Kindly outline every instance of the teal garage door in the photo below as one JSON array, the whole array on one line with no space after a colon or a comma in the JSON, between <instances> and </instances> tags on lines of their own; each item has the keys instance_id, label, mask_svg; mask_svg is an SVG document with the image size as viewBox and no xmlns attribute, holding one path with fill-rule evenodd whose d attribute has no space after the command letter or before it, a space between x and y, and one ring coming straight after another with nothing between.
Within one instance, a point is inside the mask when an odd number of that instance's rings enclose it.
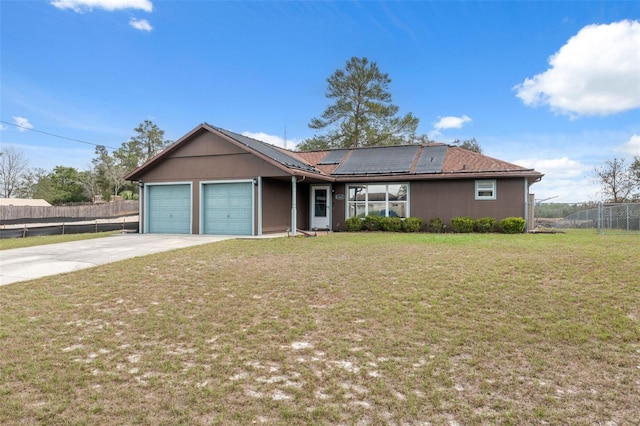
<instances>
[{"instance_id":1,"label":"teal garage door","mask_svg":"<svg viewBox=\"0 0 640 426\"><path fill-rule=\"evenodd\" d=\"M147 216L148 224L147 230L151 233L191 234L191 186L187 184L177 184L173 185L148 185L148 212Z\"/></svg>"},{"instance_id":2,"label":"teal garage door","mask_svg":"<svg viewBox=\"0 0 640 426\"><path fill-rule=\"evenodd\" d=\"M253 231L253 184L250 182L237 182L233 183L219 183L203 185L203 234L226 235L252 235Z\"/></svg>"}]
</instances>

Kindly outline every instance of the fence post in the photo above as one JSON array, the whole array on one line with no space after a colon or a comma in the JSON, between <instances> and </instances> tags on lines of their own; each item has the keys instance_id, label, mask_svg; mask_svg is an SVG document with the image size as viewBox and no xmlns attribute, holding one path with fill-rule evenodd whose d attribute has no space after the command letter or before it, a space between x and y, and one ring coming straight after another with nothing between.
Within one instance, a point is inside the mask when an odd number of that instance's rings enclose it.
<instances>
[{"instance_id":1,"label":"fence post","mask_svg":"<svg viewBox=\"0 0 640 426\"><path fill-rule=\"evenodd\" d=\"M629 204L626 204L626 228L628 232L630 229L630 221Z\"/></svg>"},{"instance_id":2,"label":"fence post","mask_svg":"<svg viewBox=\"0 0 640 426\"><path fill-rule=\"evenodd\" d=\"M602 211L602 202L598 203L597 218L597 234L599 234L601 233L601 229Z\"/></svg>"}]
</instances>

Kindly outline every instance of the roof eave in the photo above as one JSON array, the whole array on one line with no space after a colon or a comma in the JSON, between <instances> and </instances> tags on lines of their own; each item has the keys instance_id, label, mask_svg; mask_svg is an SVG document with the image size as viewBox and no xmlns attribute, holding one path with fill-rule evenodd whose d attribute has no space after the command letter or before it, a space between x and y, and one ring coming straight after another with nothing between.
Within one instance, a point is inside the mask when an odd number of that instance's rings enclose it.
<instances>
[{"instance_id":1,"label":"roof eave","mask_svg":"<svg viewBox=\"0 0 640 426\"><path fill-rule=\"evenodd\" d=\"M358 180L363 181L398 181L403 180L407 181L422 180L441 180L464 179L510 178L526 178L530 181L536 182L541 179L544 175L532 169L528 170L506 171L480 171L450 172L440 172L416 174L409 173L385 174L363 174L341 175L334 175L336 182L342 182Z\"/></svg>"}]
</instances>

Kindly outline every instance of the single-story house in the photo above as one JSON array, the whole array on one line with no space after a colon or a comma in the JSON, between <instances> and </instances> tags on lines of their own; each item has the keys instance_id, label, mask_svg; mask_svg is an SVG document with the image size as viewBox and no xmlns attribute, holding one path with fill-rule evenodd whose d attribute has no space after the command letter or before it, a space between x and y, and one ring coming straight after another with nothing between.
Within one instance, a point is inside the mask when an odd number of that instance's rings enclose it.
<instances>
[{"instance_id":1,"label":"single-story house","mask_svg":"<svg viewBox=\"0 0 640 426\"><path fill-rule=\"evenodd\" d=\"M0 198L0 206L15 206L26 207L49 207L52 205L43 199L35 199L13 198Z\"/></svg>"},{"instance_id":2,"label":"single-story house","mask_svg":"<svg viewBox=\"0 0 640 426\"><path fill-rule=\"evenodd\" d=\"M270 233L301 230L345 230L345 219L355 216L378 215L404 217L420 217L426 222L433 218L440 218L447 224L456 216L505 218L514 216L528 219L533 197L528 188L544 176L537 171L499 160L458 147L441 144L410 145L300 152L291 151L204 123L192 130L153 158L127 175L126 179L138 183L140 191L140 233L161 233L259 235Z\"/></svg>"}]
</instances>

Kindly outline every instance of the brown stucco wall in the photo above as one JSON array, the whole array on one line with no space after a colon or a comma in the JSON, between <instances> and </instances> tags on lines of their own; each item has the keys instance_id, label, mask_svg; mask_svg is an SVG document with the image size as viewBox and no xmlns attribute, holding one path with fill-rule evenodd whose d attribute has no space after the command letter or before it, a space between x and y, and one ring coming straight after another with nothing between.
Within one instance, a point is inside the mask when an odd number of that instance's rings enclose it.
<instances>
[{"instance_id":1,"label":"brown stucco wall","mask_svg":"<svg viewBox=\"0 0 640 426\"><path fill-rule=\"evenodd\" d=\"M433 218L440 218L449 226L451 218L459 216L466 216L476 219L482 217L492 217L498 220L513 216L525 218L525 211L524 178L516 178L512 179L497 179L496 200L475 200L475 180L418 181L410 183L410 216L421 217L426 222Z\"/></svg>"},{"instance_id":2,"label":"brown stucco wall","mask_svg":"<svg viewBox=\"0 0 640 426\"><path fill-rule=\"evenodd\" d=\"M334 183L332 187L332 227L334 231L345 231L344 220L345 222L345 203L346 201L345 184L339 183Z\"/></svg>"},{"instance_id":3,"label":"brown stucco wall","mask_svg":"<svg viewBox=\"0 0 640 426\"><path fill-rule=\"evenodd\" d=\"M264 233L277 232L284 232L290 227L291 209L291 182L271 179L262 179L262 189L263 193L262 200L262 225Z\"/></svg>"},{"instance_id":4,"label":"brown stucco wall","mask_svg":"<svg viewBox=\"0 0 640 426\"><path fill-rule=\"evenodd\" d=\"M497 200L475 200L475 180L439 180L417 181L410 182L410 215L414 217L421 217L427 224L430 219L440 217L449 227L451 218L458 216L468 216L476 219L482 217L492 217L498 220L513 216L525 218L524 178L497 179ZM346 192L346 184L340 183L334 183L332 221L334 231L344 231ZM338 194L345 196L342 200L335 199ZM361 181L353 183L364 183Z\"/></svg>"}]
</instances>

